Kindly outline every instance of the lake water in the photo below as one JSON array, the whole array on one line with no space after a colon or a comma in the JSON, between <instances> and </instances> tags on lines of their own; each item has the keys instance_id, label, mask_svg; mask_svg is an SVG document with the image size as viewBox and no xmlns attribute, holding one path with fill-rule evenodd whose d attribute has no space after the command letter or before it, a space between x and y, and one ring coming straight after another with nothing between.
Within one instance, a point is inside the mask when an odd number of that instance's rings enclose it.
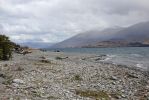
<instances>
[{"instance_id":1,"label":"lake water","mask_svg":"<svg viewBox=\"0 0 149 100\"><path fill-rule=\"evenodd\" d=\"M149 47L121 47L119 48L71 48L57 49L55 50L59 50L63 52L80 53L87 53L91 54L104 55L102 54L107 55L107 59L106 57L105 61L114 63L119 64L121 64L131 66L142 68L146 70L149 69ZM52 50L51 48L50 50Z\"/></svg>"}]
</instances>

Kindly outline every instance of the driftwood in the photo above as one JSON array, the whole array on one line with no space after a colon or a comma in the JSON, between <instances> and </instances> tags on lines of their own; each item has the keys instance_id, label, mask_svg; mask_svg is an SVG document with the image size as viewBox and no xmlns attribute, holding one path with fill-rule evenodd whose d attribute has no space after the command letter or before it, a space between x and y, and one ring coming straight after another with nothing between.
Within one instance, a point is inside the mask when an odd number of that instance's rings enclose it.
<instances>
[{"instance_id":1,"label":"driftwood","mask_svg":"<svg viewBox=\"0 0 149 100\"><path fill-rule=\"evenodd\" d=\"M31 53L32 53L32 51L26 50L21 53L24 55Z\"/></svg>"},{"instance_id":2,"label":"driftwood","mask_svg":"<svg viewBox=\"0 0 149 100\"><path fill-rule=\"evenodd\" d=\"M33 52L30 50L25 50L21 49L19 50L14 51L16 52L16 53L25 55Z\"/></svg>"}]
</instances>

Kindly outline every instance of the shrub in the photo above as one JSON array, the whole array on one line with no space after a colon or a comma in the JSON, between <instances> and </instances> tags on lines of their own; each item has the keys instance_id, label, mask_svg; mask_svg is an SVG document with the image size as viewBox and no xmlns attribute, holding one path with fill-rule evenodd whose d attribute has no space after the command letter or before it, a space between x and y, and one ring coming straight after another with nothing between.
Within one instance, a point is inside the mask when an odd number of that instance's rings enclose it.
<instances>
[{"instance_id":1,"label":"shrub","mask_svg":"<svg viewBox=\"0 0 149 100\"><path fill-rule=\"evenodd\" d=\"M9 60L12 56L13 43L10 41L8 37L4 35L0 35L0 60Z\"/></svg>"},{"instance_id":2,"label":"shrub","mask_svg":"<svg viewBox=\"0 0 149 100\"><path fill-rule=\"evenodd\" d=\"M75 75L73 78L74 80L81 81L82 79L80 75Z\"/></svg>"},{"instance_id":3,"label":"shrub","mask_svg":"<svg viewBox=\"0 0 149 100\"><path fill-rule=\"evenodd\" d=\"M57 57L54 59L58 60L62 60L64 58L60 57Z\"/></svg>"},{"instance_id":4,"label":"shrub","mask_svg":"<svg viewBox=\"0 0 149 100\"><path fill-rule=\"evenodd\" d=\"M55 57L56 60L60 60L67 59L69 57Z\"/></svg>"}]
</instances>

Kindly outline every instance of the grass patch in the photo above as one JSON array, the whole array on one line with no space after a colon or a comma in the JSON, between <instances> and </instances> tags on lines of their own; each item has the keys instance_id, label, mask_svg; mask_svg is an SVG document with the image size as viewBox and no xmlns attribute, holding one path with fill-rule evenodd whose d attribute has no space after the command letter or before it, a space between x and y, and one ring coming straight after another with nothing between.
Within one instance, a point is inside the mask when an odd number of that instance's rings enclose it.
<instances>
[{"instance_id":1,"label":"grass patch","mask_svg":"<svg viewBox=\"0 0 149 100\"><path fill-rule=\"evenodd\" d=\"M1 84L8 85L12 84L12 79L8 79L6 80Z\"/></svg>"},{"instance_id":2,"label":"grass patch","mask_svg":"<svg viewBox=\"0 0 149 100\"><path fill-rule=\"evenodd\" d=\"M120 99L121 98L121 94L119 93L111 93L110 96L115 99Z\"/></svg>"},{"instance_id":3,"label":"grass patch","mask_svg":"<svg viewBox=\"0 0 149 100\"><path fill-rule=\"evenodd\" d=\"M83 80L80 75L76 74L78 75L73 75L75 76L71 79L74 80L79 81Z\"/></svg>"},{"instance_id":4,"label":"grass patch","mask_svg":"<svg viewBox=\"0 0 149 100\"><path fill-rule=\"evenodd\" d=\"M62 60L64 58L60 57L55 57L56 60Z\"/></svg>"},{"instance_id":5,"label":"grass patch","mask_svg":"<svg viewBox=\"0 0 149 100\"><path fill-rule=\"evenodd\" d=\"M17 71L23 71L25 69L19 66L16 70Z\"/></svg>"},{"instance_id":6,"label":"grass patch","mask_svg":"<svg viewBox=\"0 0 149 100\"><path fill-rule=\"evenodd\" d=\"M49 96L47 99L49 100L54 99L60 99L60 98L53 96Z\"/></svg>"},{"instance_id":7,"label":"grass patch","mask_svg":"<svg viewBox=\"0 0 149 100\"><path fill-rule=\"evenodd\" d=\"M33 90L32 92L31 90L31 95L34 97L41 97L41 93L37 91Z\"/></svg>"},{"instance_id":8,"label":"grass patch","mask_svg":"<svg viewBox=\"0 0 149 100\"><path fill-rule=\"evenodd\" d=\"M41 59L43 60L40 60L40 62L45 63L50 63L51 65L51 61L45 59Z\"/></svg>"},{"instance_id":9,"label":"grass patch","mask_svg":"<svg viewBox=\"0 0 149 100\"><path fill-rule=\"evenodd\" d=\"M12 84L13 79L12 76L13 75L8 75L10 76L5 76L4 80L5 78L5 81L1 84L8 85Z\"/></svg>"},{"instance_id":10,"label":"grass patch","mask_svg":"<svg viewBox=\"0 0 149 100\"><path fill-rule=\"evenodd\" d=\"M69 58L67 57L58 57L60 56L54 58L57 60L61 60Z\"/></svg>"},{"instance_id":11,"label":"grass patch","mask_svg":"<svg viewBox=\"0 0 149 100\"><path fill-rule=\"evenodd\" d=\"M76 90L76 94L81 96L82 97L87 97L92 98L97 100L102 99L106 100L110 100L109 96L106 92L102 91L96 91L86 90L84 91L80 90Z\"/></svg>"}]
</instances>

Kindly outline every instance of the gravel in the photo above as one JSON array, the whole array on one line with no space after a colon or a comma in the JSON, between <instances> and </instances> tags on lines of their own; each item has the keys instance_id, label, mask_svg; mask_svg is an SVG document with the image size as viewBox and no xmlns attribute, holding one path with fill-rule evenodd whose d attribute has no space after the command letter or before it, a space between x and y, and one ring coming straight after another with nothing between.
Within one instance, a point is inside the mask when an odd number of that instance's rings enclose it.
<instances>
[{"instance_id":1,"label":"gravel","mask_svg":"<svg viewBox=\"0 0 149 100\"><path fill-rule=\"evenodd\" d=\"M100 56L88 54L77 54L58 52L43 52L38 50L34 50L32 54L22 55L14 53L13 58L11 61L0 62L0 72L3 72L2 74L0 73L0 100L58 100L93 100L97 99L102 100L106 99L113 100L140 100L140 99L144 100L148 100L149 94L149 90L148 86L149 82L147 74L148 72L133 69L126 66L107 63L105 63L99 60L104 60L105 56L99 55ZM57 58L63 58L61 59L55 59ZM78 95L76 91L80 93Z\"/></svg>"}]
</instances>

